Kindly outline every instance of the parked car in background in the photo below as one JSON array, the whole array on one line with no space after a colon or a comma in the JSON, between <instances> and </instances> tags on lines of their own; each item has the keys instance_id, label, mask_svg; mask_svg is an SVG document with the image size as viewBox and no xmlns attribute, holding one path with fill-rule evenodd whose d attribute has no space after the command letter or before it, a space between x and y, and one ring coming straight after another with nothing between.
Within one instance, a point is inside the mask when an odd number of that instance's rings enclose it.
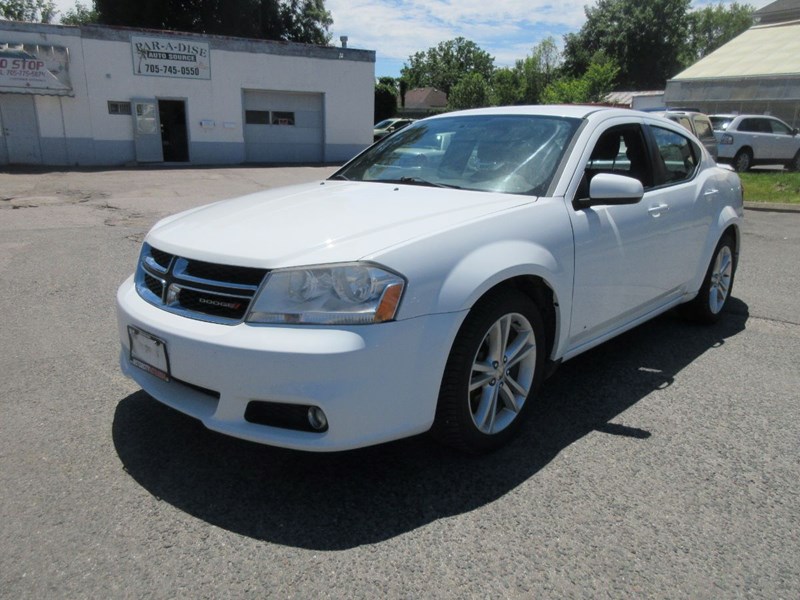
<instances>
[{"instance_id":1,"label":"parked car in background","mask_svg":"<svg viewBox=\"0 0 800 600\"><path fill-rule=\"evenodd\" d=\"M775 117L763 115L751 115L717 114L710 117L719 145L718 161L732 164L736 171L746 171L755 165L782 165L793 171L800 171L800 139L797 128L793 129L783 121Z\"/></svg>"},{"instance_id":2,"label":"parked car in background","mask_svg":"<svg viewBox=\"0 0 800 600\"><path fill-rule=\"evenodd\" d=\"M311 451L347 450L431 431L443 442L471 453L490 451L508 441L539 402L539 387L556 366L676 306L703 323L720 319L731 293L739 253L743 212L741 181L733 169L718 167L693 136L673 121L634 111L583 106L491 107L422 119L363 151L326 180L266 191L190 210L158 222L146 236L135 270L116 294L121 369L155 399L195 418L214 431L256 442Z\"/></svg>"},{"instance_id":3,"label":"parked car in background","mask_svg":"<svg viewBox=\"0 0 800 600\"><path fill-rule=\"evenodd\" d=\"M712 124L708 116L700 112L679 110L669 110L655 113L678 123L696 136L701 142L715 160L717 160L718 154L718 142L713 130Z\"/></svg>"},{"instance_id":4,"label":"parked car in background","mask_svg":"<svg viewBox=\"0 0 800 600\"><path fill-rule=\"evenodd\" d=\"M374 125L374 141L377 141L382 138L409 125L415 121L414 119L398 118L388 118Z\"/></svg>"}]
</instances>

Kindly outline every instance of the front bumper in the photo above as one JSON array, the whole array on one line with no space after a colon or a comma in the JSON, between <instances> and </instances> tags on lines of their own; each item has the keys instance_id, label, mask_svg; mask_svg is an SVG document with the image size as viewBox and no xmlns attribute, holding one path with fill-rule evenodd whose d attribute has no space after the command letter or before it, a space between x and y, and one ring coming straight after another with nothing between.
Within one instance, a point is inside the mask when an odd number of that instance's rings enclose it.
<instances>
[{"instance_id":1,"label":"front bumper","mask_svg":"<svg viewBox=\"0 0 800 600\"><path fill-rule=\"evenodd\" d=\"M465 313L447 313L375 325L344 327L322 327L237 324L220 325L171 314L144 301L136 291L131 277L117 292L117 314L121 347L120 362L123 373L135 380L147 393L163 403L202 421L209 429L246 440L300 450L337 451L376 444L424 432L432 426L441 379L448 353ZM257 424L245 420L246 405L254 400L321 407L328 419L328 431L318 433ZM129 358L128 324L138 327L166 341L173 380L167 383L133 365ZM219 393L219 398L200 391L197 387Z\"/></svg>"}]
</instances>

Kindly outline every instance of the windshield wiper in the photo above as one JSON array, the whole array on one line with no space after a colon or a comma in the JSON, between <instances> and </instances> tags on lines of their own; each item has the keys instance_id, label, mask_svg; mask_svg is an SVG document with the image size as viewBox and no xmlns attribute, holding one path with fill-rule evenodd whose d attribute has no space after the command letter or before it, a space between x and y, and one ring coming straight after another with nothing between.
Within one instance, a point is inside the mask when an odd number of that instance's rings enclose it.
<instances>
[{"instance_id":1,"label":"windshield wiper","mask_svg":"<svg viewBox=\"0 0 800 600\"><path fill-rule=\"evenodd\" d=\"M461 187L456 185L434 182L417 177L405 176L398 179L386 180L378 180L387 183L398 183L442 188L461 189Z\"/></svg>"}]
</instances>

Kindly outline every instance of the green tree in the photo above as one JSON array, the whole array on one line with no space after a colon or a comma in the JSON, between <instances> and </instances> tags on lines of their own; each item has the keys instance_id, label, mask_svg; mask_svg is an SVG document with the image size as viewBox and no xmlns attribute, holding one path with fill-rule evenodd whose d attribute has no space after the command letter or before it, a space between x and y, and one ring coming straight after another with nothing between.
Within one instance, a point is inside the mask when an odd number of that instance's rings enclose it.
<instances>
[{"instance_id":1,"label":"green tree","mask_svg":"<svg viewBox=\"0 0 800 600\"><path fill-rule=\"evenodd\" d=\"M68 9L61 21L63 25L81 25L97 23L99 22L99 14L94 8L90 8L78 1L73 8Z\"/></svg>"},{"instance_id":2,"label":"green tree","mask_svg":"<svg viewBox=\"0 0 800 600\"><path fill-rule=\"evenodd\" d=\"M463 76L452 88L448 98L448 108L456 110L460 109L477 108L489 106L491 102L491 89L486 79L482 73L476 72L472 72Z\"/></svg>"},{"instance_id":3,"label":"green tree","mask_svg":"<svg viewBox=\"0 0 800 600\"><path fill-rule=\"evenodd\" d=\"M494 58L473 42L462 37L442 42L426 51L420 51L411 56L401 71L403 79L408 82L409 88L428 87L434 87L449 95L451 90L459 81L463 77L472 73L478 73L483 77L484 83L491 79L494 69Z\"/></svg>"},{"instance_id":4,"label":"green tree","mask_svg":"<svg viewBox=\"0 0 800 600\"><path fill-rule=\"evenodd\" d=\"M585 103L600 102L614 87L614 82L619 72L619 68L614 60L599 52L593 57L587 70L580 78L566 76L553 82L543 91L542 100L545 103L559 104L564 103Z\"/></svg>"},{"instance_id":5,"label":"green tree","mask_svg":"<svg viewBox=\"0 0 800 600\"><path fill-rule=\"evenodd\" d=\"M548 37L534 47L531 55L522 60L517 60L515 68L518 73L523 85L522 100L525 104L537 104L541 102L542 95L547 86L554 82L558 75L562 59L554 38Z\"/></svg>"},{"instance_id":6,"label":"green tree","mask_svg":"<svg viewBox=\"0 0 800 600\"><path fill-rule=\"evenodd\" d=\"M0 14L4 18L10 20L47 23L51 23L57 12L53 0L0 0Z\"/></svg>"},{"instance_id":7,"label":"green tree","mask_svg":"<svg viewBox=\"0 0 800 600\"><path fill-rule=\"evenodd\" d=\"M523 94L523 85L518 73L515 69L507 68L496 69L493 75L491 83L491 104L496 105L503 106L519 104L522 100Z\"/></svg>"},{"instance_id":8,"label":"green tree","mask_svg":"<svg viewBox=\"0 0 800 600\"><path fill-rule=\"evenodd\" d=\"M585 8L587 20L578 33L565 35L565 69L574 77L578 77L588 69L593 55L600 50L616 61L619 67L618 84L624 89L657 89L663 87L667 79L675 75L682 67L682 59L689 30L688 9L692 0L598 0L595 6Z\"/></svg>"},{"instance_id":9,"label":"green tree","mask_svg":"<svg viewBox=\"0 0 800 600\"><path fill-rule=\"evenodd\" d=\"M689 33L684 62L686 67L709 54L746 30L753 24L753 17L754 7L748 4L740 4L736 2L726 7L721 3L715 6L708 6L688 13L688 25Z\"/></svg>"},{"instance_id":10,"label":"green tree","mask_svg":"<svg viewBox=\"0 0 800 600\"><path fill-rule=\"evenodd\" d=\"M333 20L324 6L324 0L210 0L95 0L95 8L99 14L99 23L110 25L162 29L318 44L329 44L331 37L329 30Z\"/></svg>"},{"instance_id":11,"label":"green tree","mask_svg":"<svg viewBox=\"0 0 800 600\"><path fill-rule=\"evenodd\" d=\"M397 111L397 98L395 86L380 82L375 84L374 123L377 123L387 118L393 117Z\"/></svg>"}]
</instances>

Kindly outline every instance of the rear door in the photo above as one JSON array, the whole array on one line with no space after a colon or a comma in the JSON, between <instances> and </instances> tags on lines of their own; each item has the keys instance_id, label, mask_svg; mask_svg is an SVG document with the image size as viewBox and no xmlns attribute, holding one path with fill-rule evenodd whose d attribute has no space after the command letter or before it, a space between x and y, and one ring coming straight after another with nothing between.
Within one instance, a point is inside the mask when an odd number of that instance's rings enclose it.
<instances>
[{"instance_id":1,"label":"rear door","mask_svg":"<svg viewBox=\"0 0 800 600\"><path fill-rule=\"evenodd\" d=\"M756 117L748 117L742 119L737 128L739 134L737 142L738 147L749 146L753 151L753 159L759 161L775 157L771 142L771 128L765 119Z\"/></svg>"}]
</instances>

